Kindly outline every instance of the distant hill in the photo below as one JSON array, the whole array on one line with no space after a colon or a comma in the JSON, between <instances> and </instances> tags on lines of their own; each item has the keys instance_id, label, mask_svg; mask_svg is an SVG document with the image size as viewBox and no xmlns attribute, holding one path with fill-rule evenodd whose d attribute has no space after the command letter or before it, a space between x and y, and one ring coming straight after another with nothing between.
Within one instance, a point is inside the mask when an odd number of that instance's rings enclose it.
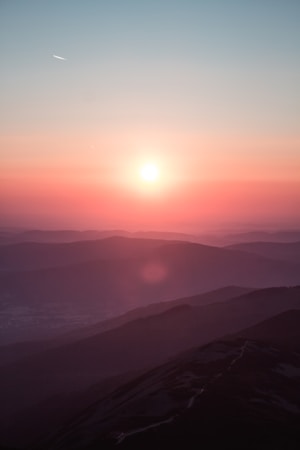
<instances>
[{"instance_id":1,"label":"distant hill","mask_svg":"<svg viewBox=\"0 0 300 450\"><path fill-rule=\"evenodd\" d=\"M109 238L94 240L86 240L75 242L65 243L39 243L29 242L13 244L0 247L0 270L5 271L14 271L33 270L67 266L72 264L106 260L114 260L139 257L156 248L165 244L165 240L141 239L134 239L119 237L109 237Z\"/></svg>"},{"instance_id":2,"label":"distant hill","mask_svg":"<svg viewBox=\"0 0 300 450\"><path fill-rule=\"evenodd\" d=\"M34 339L59 334L62 329L66 330L80 326L80 321L90 323L116 316L133 309L155 303L199 294L230 285L240 285L252 288L259 288L271 286L296 285L300 283L300 264L272 260L245 252L176 241L169 242L147 239L110 238L102 241L53 245L48 248L46 244L21 244L30 246L19 258L15 257L11 264L26 265L28 260L32 265L47 264L57 261L62 265L73 259L74 263L63 266L32 270L13 271L0 273L0 304L2 308L3 328L3 342L9 342L25 339ZM75 262L82 258L96 258L85 262ZM35 254L34 249L36 245L38 249Z\"/></svg>"},{"instance_id":3,"label":"distant hill","mask_svg":"<svg viewBox=\"0 0 300 450\"><path fill-rule=\"evenodd\" d=\"M235 286L226 287L189 297L158 303L153 303L144 307L134 309L126 313L111 319L106 320L90 326L74 330L64 335L58 337L58 341L72 341L89 337L102 332L122 326L126 323L134 320L148 317L153 315L157 315L181 305L201 306L226 301L241 296L254 290L255 289L246 288Z\"/></svg>"},{"instance_id":4,"label":"distant hill","mask_svg":"<svg viewBox=\"0 0 300 450\"><path fill-rule=\"evenodd\" d=\"M0 245L10 244L24 242L47 243L68 243L86 240L94 240L103 239L116 236L123 237L171 240L177 240L189 242L193 242L216 246L222 246L246 242L254 242L258 241L273 242L293 242L300 241L300 230L260 231L262 230L242 232L229 232L226 230L220 230L209 232L202 232L187 233L167 231L151 231L153 230L132 232L120 229L104 230L86 230L82 231L76 230L32 230L8 229L0 228Z\"/></svg>"},{"instance_id":5,"label":"distant hill","mask_svg":"<svg viewBox=\"0 0 300 450\"><path fill-rule=\"evenodd\" d=\"M192 242L197 242L199 241L197 237L191 234L165 231L143 231L131 232L119 229L114 229L110 230L88 230L84 231L74 230L28 230L24 231L16 230L11 231L7 230L0 231L0 244L9 244L26 242L35 243L72 243L80 241L104 239L110 237L123 237L149 239L178 240Z\"/></svg>"},{"instance_id":6,"label":"distant hill","mask_svg":"<svg viewBox=\"0 0 300 450\"><path fill-rule=\"evenodd\" d=\"M122 230L110 230L106 231L90 230L83 231L75 230L41 230L38 229L34 230L15 230L9 231L9 230L0 232L0 244L9 244L25 242L38 243L68 243L86 240L95 240L113 236L126 236L128 233Z\"/></svg>"},{"instance_id":7,"label":"distant hill","mask_svg":"<svg viewBox=\"0 0 300 450\"><path fill-rule=\"evenodd\" d=\"M117 328L131 321L149 316L156 315L180 305L187 304L198 306L219 302L226 301L242 295L252 291L253 289L234 286L227 287L190 297L159 303L154 303L144 307L134 309L126 313L116 317L102 321L92 325L77 328L66 333L63 333L56 337L37 341L31 341L19 342L4 346L0 346L0 367L7 364L51 348L57 347L63 344L69 343L90 337L109 330Z\"/></svg>"},{"instance_id":8,"label":"distant hill","mask_svg":"<svg viewBox=\"0 0 300 450\"><path fill-rule=\"evenodd\" d=\"M243 330L234 336L238 337L257 340L269 343L284 345L296 349L300 349L300 309L296 310L288 310L255 325L249 328Z\"/></svg>"},{"instance_id":9,"label":"distant hill","mask_svg":"<svg viewBox=\"0 0 300 450\"><path fill-rule=\"evenodd\" d=\"M226 247L233 250L239 250L249 252L260 256L269 258L297 263L300 263L300 240L299 242L287 243L265 242L248 242L233 245Z\"/></svg>"},{"instance_id":10,"label":"distant hill","mask_svg":"<svg viewBox=\"0 0 300 450\"><path fill-rule=\"evenodd\" d=\"M252 231L237 233L223 233L223 245L235 244L249 242L270 242L285 243L300 242L300 230L291 230L269 231L259 231Z\"/></svg>"}]
</instances>

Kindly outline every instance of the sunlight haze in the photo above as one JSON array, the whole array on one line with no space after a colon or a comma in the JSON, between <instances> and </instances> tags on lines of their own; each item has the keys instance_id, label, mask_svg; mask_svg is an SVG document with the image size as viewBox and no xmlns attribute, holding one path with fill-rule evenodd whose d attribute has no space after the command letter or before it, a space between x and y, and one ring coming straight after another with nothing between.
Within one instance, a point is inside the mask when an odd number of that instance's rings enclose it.
<instances>
[{"instance_id":1,"label":"sunlight haze","mask_svg":"<svg viewBox=\"0 0 300 450\"><path fill-rule=\"evenodd\" d=\"M1 220L2 225L104 227L178 227L220 222L270 224L294 227L300 225L299 76L299 17L300 3L291 0L281 1L242 2L236 0L138 1L31 1L0 2L0 34L2 62L1 81L2 85L0 138L1 154L0 184ZM147 188L144 200L137 180L133 180L135 170L149 160L158 161L160 166L157 181L149 172L145 179L162 192L155 206Z\"/></svg>"}]
</instances>

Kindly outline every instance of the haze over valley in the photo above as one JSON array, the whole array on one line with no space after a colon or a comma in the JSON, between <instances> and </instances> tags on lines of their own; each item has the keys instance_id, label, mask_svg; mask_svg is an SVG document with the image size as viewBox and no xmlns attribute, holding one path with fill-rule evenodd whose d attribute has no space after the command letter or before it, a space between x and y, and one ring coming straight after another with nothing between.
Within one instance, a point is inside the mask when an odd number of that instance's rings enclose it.
<instances>
[{"instance_id":1,"label":"haze over valley","mask_svg":"<svg viewBox=\"0 0 300 450\"><path fill-rule=\"evenodd\" d=\"M1 442L10 448L81 449L112 448L116 445L126 448L137 448L160 444L167 436L174 448L196 439L194 427L200 416L205 426L204 440L217 442L213 427L221 427L226 436L240 414L241 425L234 445L238 447L248 426L253 428L253 444L269 430L261 431L259 424L272 419L277 428L268 445L285 441L286 433L292 449L296 441L293 425L300 413L300 404L297 396L300 368L295 352L299 346L300 281L299 242L288 241L235 243L228 246L204 245L183 235L165 234L158 239L158 233L145 233L147 237L125 236L117 231L105 232L101 239L77 240L82 233L62 231L23 232L24 242L12 238L14 231L0 247L1 344L0 348L1 404ZM228 417L221 419L220 401L224 402L224 388L228 399L241 397ZM248 393L243 392L247 370L259 370L260 374ZM141 382L136 401L130 401L124 414L118 400L115 407L112 402L116 395L125 405ZM272 391L265 391L260 377L270 377L271 372L281 374L274 378ZM238 377L234 387L239 391L229 393L227 385L233 376ZM253 423L249 416L254 406L258 418ZM263 353L270 355L270 362L260 363ZM286 391L284 377L289 377L291 383ZM273 405L268 413L260 405ZM36 242L27 240L28 235L38 237ZM217 409L218 414L209 411L208 405ZM245 394L249 406L242 406ZM177 437L177 427L185 437ZM48 242L59 235L59 242ZM199 367L198 354L204 359Z\"/></svg>"}]
</instances>

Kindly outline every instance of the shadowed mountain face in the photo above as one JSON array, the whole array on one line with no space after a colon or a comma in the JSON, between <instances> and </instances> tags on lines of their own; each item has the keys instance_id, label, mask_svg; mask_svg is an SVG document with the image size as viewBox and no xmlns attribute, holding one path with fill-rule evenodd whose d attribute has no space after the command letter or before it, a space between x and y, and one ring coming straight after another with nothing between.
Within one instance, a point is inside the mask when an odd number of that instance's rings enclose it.
<instances>
[{"instance_id":1,"label":"shadowed mountain face","mask_svg":"<svg viewBox=\"0 0 300 450\"><path fill-rule=\"evenodd\" d=\"M242 337L265 342L270 343L283 345L291 349L300 350L300 310L290 310L282 313L239 332L236 336L238 337Z\"/></svg>"},{"instance_id":2,"label":"shadowed mountain face","mask_svg":"<svg viewBox=\"0 0 300 450\"><path fill-rule=\"evenodd\" d=\"M140 240L121 238L113 238L101 241L54 245L54 247L41 244L31 253L27 247L22 259L20 255L10 264L22 264L29 259L33 265L50 264L51 259L66 263L72 259L78 263L61 267L34 270L3 272L0 276L0 300L3 312L3 334L7 342L14 340L35 338L57 334L62 329L75 328L78 324L95 322L153 302L159 302L189 296L229 285L242 285L252 287L261 287L287 285L297 285L300 281L300 265L285 262L268 260L257 255L184 242L166 242L151 240ZM98 260L79 262L77 258L90 258L94 256Z\"/></svg>"},{"instance_id":3,"label":"shadowed mountain face","mask_svg":"<svg viewBox=\"0 0 300 450\"><path fill-rule=\"evenodd\" d=\"M76 390L83 390L105 378L136 370L143 370L162 363L179 352L208 342L229 333L235 332L288 309L300 309L300 287L294 288L277 288L255 291L225 302L201 306L181 305L157 315L135 320L119 327L82 340L55 348L25 359L17 363L1 368L2 403L0 409L2 421L11 414L17 414L23 409L31 407L51 396L58 394L66 394Z\"/></svg>"},{"instance_id":4,"label":"shadowed mountain face","mask_svg":"<svg viewBox=\"0 0 300 450\"><path fill-rule=\"evenodd\" d=\"M287 261L296 263L300 263L300 242L285 243L267 242L246 242L248 243L243 243L232 245L226 248L234 250L234 249L247 252L261 256L278 260Z\"/></svg>"},{"instance_id":5,"label":"shadowed mountain face","mask_svg":"<svg viewBox=\"0 0 300 450\"><path fill-rule=\"evenodd\" d=\"M149 305L141 308L137 308L126 313L120 316L105 320L89 326L82 327L60 335L51 339L46 339L38 341L28 341L15 343L4 346L0 346L0 366L6 365L10 363L42 351L65 344L88 338L103 332L117 328L133 320L153 315L159 314L180 305L186 305L199 306L213 303L226 301L242 295L252 291L254 289L245 288L234 286L230 286L195 296L175 300L167 302L155 303Z\"/></svg>"},{"instance_id":6,"label":"shadowed mountain face","mask_svg":"<svg viewBox=\"0 0 300 450\"><path fill-rule=\"evenodd\" d=\"M35 448L46 450L95 450L99 448L149 449L166 447L175 449L188 448L197 448L256 449L261 447L265 449L298 448L298 427L300 415L300 357L298 353L286 352L271 345L246 339L236 339L216 342L189 352L121 387L105 398L95 403L58 432L55 436L38 444Z\"/></svg>"}]
</instances>

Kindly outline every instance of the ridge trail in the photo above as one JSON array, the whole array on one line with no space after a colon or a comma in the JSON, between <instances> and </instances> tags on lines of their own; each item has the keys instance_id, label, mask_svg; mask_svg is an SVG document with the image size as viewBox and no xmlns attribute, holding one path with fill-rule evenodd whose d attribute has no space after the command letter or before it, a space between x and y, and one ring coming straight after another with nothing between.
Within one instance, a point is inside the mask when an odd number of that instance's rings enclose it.
<instances>
[{"instance_id":1,"label":"ridge trail","mask_svg":"<svg viewBox=\"0 0 300 450\"><path fill-rule=\"evenodd\" d=\"M230 362L223 372L219 372L215 375L205 384L199 389L196 392L188 401L186 406L182 412L192 407L194 403L202 394L208 390L208 387L214 383L220 378L224 376L226 372L229 372L238 361L242 359L249 343L248 339L241 346L237 355ZM156 428L162 425L165 425L173 422L178 415L179 414L175 414L166 419L162 421L156 422L144 427L142 427L126 432L120 432L116 437L116 445L118 445L124 441L128 437L137 434L141 433L150 429Z\"/></svg>"}]
</instances>

